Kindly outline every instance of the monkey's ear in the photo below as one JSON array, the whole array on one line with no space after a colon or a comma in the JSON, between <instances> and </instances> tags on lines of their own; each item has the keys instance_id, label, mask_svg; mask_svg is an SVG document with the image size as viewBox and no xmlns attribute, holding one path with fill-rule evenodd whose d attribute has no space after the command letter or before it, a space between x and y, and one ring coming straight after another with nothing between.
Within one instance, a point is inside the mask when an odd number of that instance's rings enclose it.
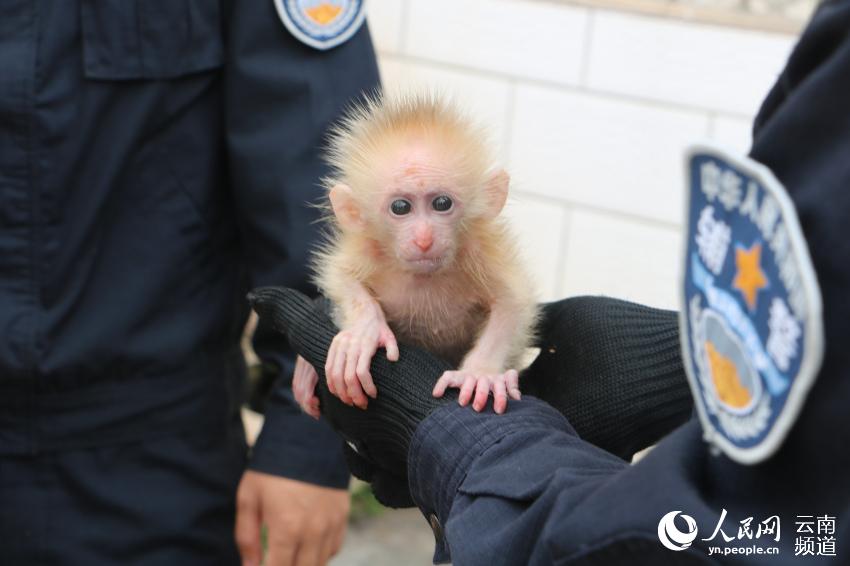
<instances>
[{"instance_id":1,"label":"monkey's ear","mask_svg":"<svg viewBox=\"0 0 850 566\"><path fill-rule=\"evenodd\" d=\"M335 215L341 227L345 230L359 230L363 228L364 222L359 208L353 196L352 188L344 184L337 184L329 191L329 198Z\"/></svg>"},{"instance_id":2,"label":"monkey's ear","mask_svg":"<svg viewBox=\"0 0 850 566\"><path fill-rule=\"evenodd\" d=\"M496 217L502 210L506 202L510 180L509 174L504 169L500 169L491 175L487 181L485 186L486 206L486 215L491 218Z\"/></svg>"}]
</instances>

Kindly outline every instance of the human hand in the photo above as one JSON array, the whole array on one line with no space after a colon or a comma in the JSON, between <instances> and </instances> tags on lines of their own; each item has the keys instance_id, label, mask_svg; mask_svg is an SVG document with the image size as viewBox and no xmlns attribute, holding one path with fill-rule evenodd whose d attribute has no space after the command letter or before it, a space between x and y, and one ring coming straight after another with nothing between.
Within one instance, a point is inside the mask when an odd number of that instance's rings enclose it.
<instances>
[{"instance_id":1,"label":"human hand","mask_svg":"<svg viewBox=\"0 0 850 566\"><path fill-rule=\"evenodd\" d=\"M350 504L348 490L334 489L249 470L244 473L237 492L237 509L235 535L243 566L258 566L262 563L261 526L267 526L268 553L264 562L265 566L318 566L326 564L341 548L346 529Z\"/></svg>"},{"instance_id":2,"label":"human hand","mask_svg":"<svg viewBox=\"0 0 850 566\"><path fill-rule=\"evenodd\" d=\"M395 336L389 327L379 306L375 305L363 311L352 326L341 331L335 336L328 352L325 367L328 390L348 405L354 405L365 410L369 402L366 395L374 399L378 394L369 368L371 361L377 350L382 347L386 349L386 359L392 361L397 361L399 357L398 345Z\"/></svg>"},{"instance_id":3,"label":"human hand","mask_svg":"<svg viewBox=\"0 0 850 566\"><path fill-rule=\"evenodd\" d=\"M560 411L569 421L581 438L627 460L640 450L654 443L692 417L693 401L682 364L677 313L611 298L586 296L569 298L543 305L534 343L541 351L531 365L520 373L523 393L544 400Z\"/></svg>"}]
</instances>

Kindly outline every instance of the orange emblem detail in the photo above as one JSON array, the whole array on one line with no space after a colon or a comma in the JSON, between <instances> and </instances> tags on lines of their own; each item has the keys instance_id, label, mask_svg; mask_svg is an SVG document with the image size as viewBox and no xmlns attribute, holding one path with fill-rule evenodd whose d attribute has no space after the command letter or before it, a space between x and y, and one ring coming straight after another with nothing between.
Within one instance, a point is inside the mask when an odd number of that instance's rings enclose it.
<instances>
[{"instance_id":1,"label":"orange emblem detail","mask_svg":"<svg viewBox=\"0 0 850 566\"><path fill-rule=\"evenodd\" d=\"M768 280L765 275L760 266L760 258L762 245L759 243L754 245L749 249L738 248L735 252L735 260L737 272L732 284L734 288L738 289L742 294L749 309L752 311L756 309L758 291L768 286Z\"/></svg>"},{"instance_id":2,"label":"orange emblem detail","mask_svg":"<svg viewBox=\"0 0 850 566\"><path fill-rule=\"evenodd\" d=\"M336 6L328 3L324 3L311 8L304 10L312 20L321 25L327 25L337 18L342 11L342 7Z\"/></svg>"},{"instance_id":3,"label":"orange emblem detail","mask_svg":"<svg viewBox=\"0 0 850 566\"><path fill-rule=\"evenodd\" d=\"M706 341L705 344L712 380L720 400L728 406L739 409L746 407L751 402L751 394L742 384L735 364L728 358L719 352L711 341Z\"/></svg>"}]
</instances>

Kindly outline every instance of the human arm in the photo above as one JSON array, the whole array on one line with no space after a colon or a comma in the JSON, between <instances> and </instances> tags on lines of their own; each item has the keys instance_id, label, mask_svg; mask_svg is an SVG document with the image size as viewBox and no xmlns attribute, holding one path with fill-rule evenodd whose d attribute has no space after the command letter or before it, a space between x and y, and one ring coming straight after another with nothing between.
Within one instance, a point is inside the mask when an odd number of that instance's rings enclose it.
<instances>
[{"instance_id":1,"label":"human arm","mask_svg":"<svg viewBox=\"0 0 850 566\"><path fill-rule=\"evenodd\" d=\"M306 270L308 251L317 238L316 211L307 204L319 196L318 181L327 171L318 154L327 126L338 117L350 99L379 85L374 53L365 26L345 44L324 53L301 44L283 27L272 2L227 2L226 7L225 125L230 182L242 240L239 255L247 270L246 285L287 284L312 293ZM259 523L268 522L270 542L306 541L311 537L291 531L294 525L309 524L297 517L304 514L304 507L282 505L287 499L315 496L328 504L315 504L337 531L345 526L348 474L338 439L325 424L304 416L292 398L290 383L295 357L280 337L261 322L252 343L262 362L278 374L266 406L265 425L253 451L240 491L239 524L241 546L254 553L259 545ZM335 490L333 497L319 498L314 485ZM279 508L282 513L264 512Z\"/></svg>"},{"instance_id":2,"label":"human arm","mask_svg":"<svg viewBox=\"0 0 850 566\"><path fill-rule=\"evenodd\" d=\"M576 429L622 458L630 459L635 451L651 443L690 416L691 402L678 354L678 340L676 314L607 298L579 297L543 306L538 344L546 350L524 374L524 388L547 399L567 415L574 415ZM417 349L402 345L399 361L391 364L379 355L373 360L372 371L384 392L367 412L350 409L319 389L326 416L360 451L352 456L354 474L377 483L376 495L390 505L410 505L403 457L416 423L449 400L430 398L431 386L448 365ZM337 329L323 311L316 311L308 300L291 289L270 288L254 291L250 300L261 317L287 335L298 352L321 366ZM374 455L369 437L375 433L375 442L382 445L388 430L405 427L389 436L399 443ZM648 349L660 353L654 362L634 356ZM450 391L447 399L455 399L458 393ZM595 376L591 379L581 379L586 374Z\"/></svg>"}]
</instances>

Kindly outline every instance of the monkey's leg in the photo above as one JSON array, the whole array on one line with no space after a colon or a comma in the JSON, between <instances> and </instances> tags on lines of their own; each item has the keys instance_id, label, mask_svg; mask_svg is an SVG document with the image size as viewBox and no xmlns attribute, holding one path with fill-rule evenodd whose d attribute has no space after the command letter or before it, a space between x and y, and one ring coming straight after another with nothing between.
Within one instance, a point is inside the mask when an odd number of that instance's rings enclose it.
<instances>
[{"instance_id":1,"label":"monkey's leg","mask_svg":"<svg viewBox=\"0 0 850 566\"><path fill-rule=\"evenodd\" d=\"M319 400L315 393L316 386L318 382L319 377L314 367L300 356L297 356L292 382L293 395L296 401L305 413L317 419L320 417Z\"/></svg>"}]
</instances>

